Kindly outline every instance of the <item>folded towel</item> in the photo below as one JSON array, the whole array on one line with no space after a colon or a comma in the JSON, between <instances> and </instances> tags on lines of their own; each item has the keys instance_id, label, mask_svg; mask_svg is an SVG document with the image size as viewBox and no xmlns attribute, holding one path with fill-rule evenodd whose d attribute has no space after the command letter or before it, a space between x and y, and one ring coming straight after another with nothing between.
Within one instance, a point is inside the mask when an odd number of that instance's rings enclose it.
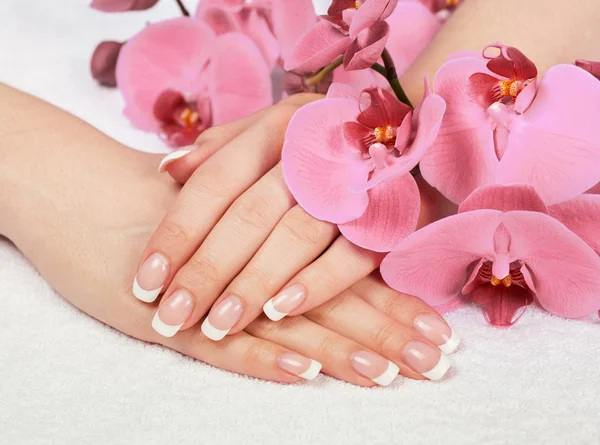
<instances>
[{"instance_id":1,"label":"folded towel","mask_svg":"<svg viewBox=\"0 0 600 445\"><path fill-rule=\"evenodd\" d=\"M452 444L600 444L600 321L565 321L532 308L515 327L504 331L488 327L477 308L464 308L448 314L448 319L463 338L463 345L453 357L455 368L448 377L439 383L410 381L386 388L361 389L323 376L313 382L289 386L264 382L224 372L163 348L136 341L86 316L56 295L15 248L5 240L0 240L0 433L1 444L217 444L303 445ZM96 43L104 39L125 39L149 21L178 14L174 2L163 0L149 12L109 15L90 11L84 1L3 0L0 4L0 80L45 99L77 115L122 142L147 151L165 151L157 137L133 129L120 113L122 106L118 93L97 87L88 74L89 57Z\"/></svg>"}]
</instances>

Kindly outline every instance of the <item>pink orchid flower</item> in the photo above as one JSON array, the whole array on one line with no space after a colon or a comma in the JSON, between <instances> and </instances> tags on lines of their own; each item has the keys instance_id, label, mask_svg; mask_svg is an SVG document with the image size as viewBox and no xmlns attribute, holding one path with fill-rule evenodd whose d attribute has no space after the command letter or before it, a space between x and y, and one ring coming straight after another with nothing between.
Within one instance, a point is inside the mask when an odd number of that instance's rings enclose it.
<instances>
[{"instance_id":1,"label":"pink orchid flower","mask_svg":"<svg viewBox=\"0 0 600 445\"><path fill-rule=\"evenodd\" d=\"M199 134L209 126L222 124L244 117L272 104L270 71L253 42L240 33L230 33L217 38L209 27L201 22L190 18L178 18L150 25L131 39L123 47L118 60L116 74L118 86L126 103L125 114L135 126L143 130L157 132L170 146L181 146L193 143Z\"/></svg>"},{"instance_id":2,"label":"pink orchid flower","mask_svg":"<svg viewBox=\"0 0 600 445\"><path fill-rule=\"evenodd\" d=\"M231 32L240 32L251 38L259 48L268 65L272 68L280 58L284 60L288 57L299 38L304 32L316 23L317 19L312 2L312 0L295 0L291 1L277 0L201 0L195 13L195 17L207 23L218 36Z\"/></svg>"},{"instance_id":3,"label":"pink orchid flower","mask_svg":"<svg viewBox=\"0 0 600 445\"><path fill-rule=\"evenodd\" d=\"M444 98L448 107L436 142L420 162L423 177L453 202L460 203L477 187L487 184L528 183L535 187L547 205L563 202L579 195L597 183L600 169L600 132L596 131L597 121L600 111L600 83L588 73L572 65L558 65L552 68L538 81L536 66L517 49L499 44L487 46L481 58L462 53L445 63L434 78L434 92ZM501 53L495 57L486 54L490 48L497 48Z\"/></svg>"},{"instance_id":4,"label":"pink orchid flower","mask_svg":"<svg viewBox=\"0 0 600 445\"><path fill-rule=\"evenodd\" d=\"M94 79L101 85L111 87L116 87L116 73L115 73L117 62L123 43L114 41L103 41L95 49L91 59L90 70Z\"/></svg>"},{"instance_id":5,"label":"pink orchid flower","mask_svg":"<svg viewBox=\"0 0 600 445\"><path fill-rule=\"evenodd\" d=\"M468 297L483 307L489 324L501 327L512 325L522 316L526 307L534 301L553 314L568 318L581 318L600 310L600 257L582 240L561 223L545 213L545 204L530 185L494 186L478 188L461 207L458 214L433 223L407 237L385 258L381 266L381 274L389 285L399 291L419 296L433 306L447 304L453 300Z\"/></svg>"},{"instance_id":6,"label":"pink orchid flower","mask_svg":"<svg viewBox=\"0 0 600 445\"><path fill-rule=\"evenodd\" d=\"M136 11L145 10L154 6L159 0L92 0L90 7L97 10L105 12L113 12Z\"/></svg>"},{"instance_id":7,"label":"pink orchid flower","mask_svg":"<svg viewBox=\"0 0 600 445\"><path fill-rule=\"evenodd\" d=\"M322 20L310 29L303 35L283 67L288 71L307 72L316 71L332 62L340 56L344 54L344 69L349 70L359 70L367 68L374 64L379 59L387 41L390 29L385 19L390 16L396 7L398 0L334 0L328 11L327 15L321 16Z\"/></svg>"},{"instance_id":8,"label":"pink orchid flower","mask_svg":"<svg viewBox=\"0 0 600 445\"><path fill-rule=\"evenodd\" d=\"M389 36L387 42L387 47L394 61L398 76L402 76L438 33L441 28L443 23L438 16L420 2L419 1L401 0L394 11L386 20L390 27Z\"/></svg>"},{"instance_id":9,"label":"pink orchid flower","mask_svg":"<svg viewBox=\"0 0 600 445\"><path fill-rule=\"evenodd\" d=\"M428 95L419 107L418 116L413 116L413 111L385 90L378 88L366 89L359 96L347 85L332 84L327 98L307 105L296 112L288 127L282 156L284 173L288 186L298 203L310 214L316 218L338 224L341 232L347 239L359 246L375 251L386 252L415 229L419 213L420 201L418 187L410 172L435 138L445 109L444 101L437 95Z\"/></svg>"},{"instance_id":10,"label":"pink orchid flower","mask_svg":"<svg viewBox=\"0 0 600 445\"><path fill-rule=\"evenodd\" d=\"M431 10L437 16L439 20L443 22L447 20L451 14L462 2L462 0L418 0L423 4Z\"/></svg>"}]
</instances>

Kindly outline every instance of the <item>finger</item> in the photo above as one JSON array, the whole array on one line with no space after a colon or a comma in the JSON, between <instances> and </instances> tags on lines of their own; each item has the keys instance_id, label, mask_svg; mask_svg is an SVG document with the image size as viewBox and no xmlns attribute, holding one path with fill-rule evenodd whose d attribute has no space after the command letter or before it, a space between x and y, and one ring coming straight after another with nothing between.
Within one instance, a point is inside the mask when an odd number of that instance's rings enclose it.
<instances>
[{"instance_id":1,"label":"finger","mask_svg":"<svg viewBox=\"0 0 600 445\"><path fill-rule=\"evenodd\" d=\"M338 234L337 226L311 217L301 207L296 206L283 217L265 242L243 270L235 277L216 302L202 326L202 330L215 341L230 333L234 334L242 330L262 313L263 304L299 271L317 258L328 247ZM228 325L219 319L222 315L220 308L227 299L235 298L239 303L240 312L238 319L231 318ZM215 330L215 323L219 324L220 328Z\"/></svg>"},{"instance_id":2,"label":"finger","mask_svg":"<svg viewBox=\"0 0 600 445\"><path fill-rule=\"evenodd\" d=\"M151 307L137 304L132 297L130 303L119 312L129 314L127 317L120 317L121 323L113 323L114 327L127 334L145 341L160 344L193 358L221 369L265 380L287 383L294 383L304 380L311 380L319 374L321 367L319 363L295 351L270 341L253 337L249 334L244 332L218 343L210 341L197 329L188 330L175 337L169 338L163 337L150 328L150 321L153 312ZM131 321L133 312L135 324Z\"/></svg>"},{"instance_id":3,"label":"finger","mask_svg":"<svg viewBox=\"0 0 600 445\"><path fill-rule=\"evenodd\" d=\"M256 183L232 204L223 217L216 225L190 260L178 271L162 299L157 314L158 319L166 324L159 331L165 335L174 335L180 329L184 330L196 324L207 312L226 287L240 272L266 240L273 229L284 215L295 203L285 184L280 163ZM234 317L238 315L219 312L222 317ZM231 305L229 310L234 310L239 305Z\"/></svg>"},{"instance_id":4,"label":"finger","mask_svg":"<svg viewBox=\"0 0 600 445\"><path fill-rule=\"evenodd\" d=\"M375 273L354 285L352 289L360 295L367 303L396 320L408 326L412 326L425 337L435 344L446 354L451 354L457 350L461 342L459 335L455 332L442 316L422 300L416 297L400 293L392 289L384 282L379 273Z\"/></svg>"},{"instance_id":5,"label":"finger","mask_svg":"<svg viewBox=\"0 0 600 445\"><path fill-rule=\"evenodd\" d=\"M167 172L180 184L185 184L197 168L219 150L254 124L266 114L268 110L262 110L245 118L222 125L209 128L200 135L192 146L184 147L171 153L164 157L159 166L159 173Z\"/></svg>"},{"instance_id":6,"label":"finger","mask_svg":"<svg viewBox=\"0 0 600 445\"><path fill-rule=\"evenodd\" d=\"M398 377L398 368L395 364L360 344L300 316L286 319L277 323L271 321L264 317L259 318L248 326L247 331L256 337L271 341L291 349L320 362L323 366L323 372L331 376L359 386L390 385L396 378L399 383L403 379Z\"/></svg>"},{"instance_id":7,"label":"finger","mask_svg":"<svg viewBox=\"0 0 600 445\"><path fill-rule=\"evenodd\" d=\"M142 256L138 273L134 281L134 295L142 301L152 302L171 281L176 272L186 263L231 204L235 200L278 162L283 141L283 134L289 119L295 110L291 105L270 108L268 116L251 126L248 130L221 149L197 169L181 192L175 204L169 211L150 239Z\"/></svg>"},{"instance_id":8,"label":"finger","mask_svg":"<svg viewBox=\"0 0 600 445\"><path fill-rule=\"evenodd\" d=\"M266 302L263 309L266 315L273 320L279 320L288 315L298 315L306 312L328 301L350 286L368 275L379 266L383 258L384 254L363 249L351 243L345 237L339 236L325 253L298 273L278 294Z\"/></svg>"},{"instance_id":9,"label":"finger","mask_svg":"<svg viewBox=\"0 0 600 445\"><path fill-rule=\"evenodd\" d=\"M393 362L400 368L403 375L414 378L425 377L431 380L439 380L446 374L451 365L450 360L439 349L436 345L425 338L415 329L396 320L373 307L351 290L347 290L334 299L306 314L305 317L345 337L355 341L376 352L387 359Z\"/></svg>"},{"instance_id":10,"label":"finger","mask_svg":"<svg viewBox=\"0 0 600 445\"><path fill-rule=\"evenodd\" d=\"M182 148L171 153L164 157L159 166L159 172L163 172L167 171L175 180L181 184L186 183L196 169L216 152L252 125L264 117L269 113L269 109L263 109L245 118L232 122L207 129L200 135L192 146ZM285 99L280 103L285 104L300 106L318 99L322 98L322 96L311 94L296 94Z\"/></svg>"}]
</instances>

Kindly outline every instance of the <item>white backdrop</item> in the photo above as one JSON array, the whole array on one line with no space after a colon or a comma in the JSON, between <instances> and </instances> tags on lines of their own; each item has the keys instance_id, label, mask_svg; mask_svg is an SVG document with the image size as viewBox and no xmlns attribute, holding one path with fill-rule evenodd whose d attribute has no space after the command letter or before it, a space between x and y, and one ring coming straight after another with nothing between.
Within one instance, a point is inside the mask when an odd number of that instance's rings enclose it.
<instances>
[{"instance_id":1,"label":"white backdrop","mask_svg":"<svg viewBox=\"0 0 600 445\"><path fill-rule=\"evenodd\" d=\"M0 444L272 444L299 445L322 444L344 445L407 444L600 444L600 322L565 321L534 310L529 311L514 329L498 330L488 327L475 308L463 309L447 316L465 341L454 358L455 368L450 377L439 383L407 381L405 385L363 390L322 376L312 383L290 386L268 383L223 372L157 346L151 346L129 338L87 317L56 295L30 265L8 242L0 240ZM173 1L163 0L151 11L133 14L105 15L89 10L85 0L0 0L0 80L67 109L125 144L147 151L165 150L155 136L132 129L121 113L119 93L98 88L88 74L89 55L97 42L106 38L125 39L148 21L177 14Z\"/></svg>"}]
</instances>

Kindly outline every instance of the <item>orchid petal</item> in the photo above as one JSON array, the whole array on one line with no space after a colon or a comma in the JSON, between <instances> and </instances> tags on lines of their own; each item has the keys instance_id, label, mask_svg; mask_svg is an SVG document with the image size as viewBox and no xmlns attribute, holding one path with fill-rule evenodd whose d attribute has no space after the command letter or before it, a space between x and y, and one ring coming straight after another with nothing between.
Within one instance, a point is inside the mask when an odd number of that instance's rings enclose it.
<instances>
[{"instance_id":1,"label":"orchid petal","mask_svg":"<svg viewBox=\"0 0 600 445\"><path fill-rule=\"evenodd\" d=\"M342 135L342 127L344 123L356 119L356 102L348 99L324 99L304 106L296 112L289 123L282 154L283 170L287 185L298 203L310 214L316 218L339 224L358 219L366 210L369 200L367 193L351 193L349 187L367 182L370 168L365 164L357 153L347 146Z\"/></svg>"},{"instance_id":2,"label":"orchid petal","mask_svg":"<svg viewBox=\"0 0 600 445\"><path fill-rule=\"evenodd\" d=\"M242 22L243 33L247 36L251 38L259 49L266 62L271 68L275 65L280 54L280 49L278 40L273 34L270 24L264 14L255 9L251 9L244 14Z\"/></svg>"},{"instance_id":3,"label":"orchid petal","mask_svg":"<svg viewBox=\"0 0 600 445\"><path fill-rule=\"evenodd\" d=\"M519 50L513 47L504 46L504 45L499 44L487 46L490 47L496 47L496 45L500 45L500 54L496 57L490 60L487 64L487 68L494 73L509 79L518 79L522 80L531 79L537 77L537 69L534 63L529 59Z\"/></svg>"},{"instance_id":4,"label":"orchid petal","mask_svg":"<svg viewBox=\"0 0 600 445\"><path fill-rule=\"evenodd\" d=\"M559 65L550 69L539 82L536 98L526 112L514 120L510 130L508 148L498 167L496 181L503 184L514 183L528 183L534 186L546 204L551 205L568 200L584 192L596 184L600 178L600 134L597 130L597 120L600 115L600 82L584 71L572 65Z\"/></svg>"},{"instance_id":5,"label":"orchid petal","mask_svg":"<svg viewBox=\"0 0 600 445\"><path fill-rule=\"evenodd\" d=\"M388 38L387 47L394 61L398 75L402 76L438 33L441 28L442 24L438 18L427 8L419 2L402 1L398 5L390 17L386 20L390 27L390 33Z\"/></svg>"},{"instance_id":6,"label":"orchid petal","mask_svg":"<svg viewBox=\"0 0 600 445\"><path fill-rule=\"evenodd\" d=\"M398 0L366 0L355 13L350 25L349 33L352 38L356 38L362 31L373 26L377 21L384 20L392 14L398 3Z\"/></svg>"},{"instance_id":7,"label":"orchid petal","mask_svg":"<svg viewBox=\"0 0 600 445\"><path fill-rule=\"evenodd\" d=\"M600 309L600 258L594 250L561 223L549 216L537 212L516 211L502 214L502 222L511 235L512 241L510 250L511 256L522 261L530 270L538 296L539 303L551 313L568 318L576 318L586 316Z\"/></svg>"},{"instance_id":8,"label":"orchid petal","mask_svg":"<svg viewBox=\"0 0 600 445\"><path fill-rule=\"evenodd\" d=\"M353 243L363 248L379 252L389 252L403 239L415 230L419 215L420 199L417 184L411 175L407 174L397 178L387 181L369 190L369 205L361 217L353 221L339 225L340 232Z\"/></svg>"},{"instance_id":9,"label":"orchid petal","mask_svg":"<svg viewBox=\"0 0 600 445\"><path fill-rule=\"evenodd\" d=\"M550 207L549 209L550 215L562 223L581 238L600 255L600 195L588 194L584 194L570 200Z\"/></svg>"},{"instance_id":10,"label":"orchid petal","mask_svg":"<svg viewBox=\"0 0 600 445\"><path fill-rule=\"evenodd\" d=\"M379 127L391 126L396 127L400 126L403 122L406 115L412 110L407 105L401 102L392 94L385 89L377 88L371 88L363 91L360 97L361 102L360 106L361 112L356 120L365 126L373 129Z\"/></svg>"},{"instance_id":11,"label":"orchid petal","mask_svg":"<svg viewBox=\"0 0 600 445\"><path fill-rule=\"evenodd\" d=\"M423 177L447 198L456 203L460 203L477 187L494 182L494 175L498 161L495 150L492 125L483 106L471 97L469 78L473 73L486 71L483 59L461 58L445 63L435 76L434 83L434 92L442 97L446 102L447 108L436 141L421 159L420 166Z\"/></svg>"},{"instance_id":12,"label":"orchid petal","mask_svg":"<svg viewBox=\"0 0 600 445\"><path fill-rule=\"evenodd\" d=\"M285 68L287 71L310 72L316 71L332 62L338 57L344 53L353 40L325 21L321 21L305 33L300 39L285 61Z\"/></svg>"},{"instance_id":13,"label":"orchid petal","mask_svg":"<svg viewBox=\"0 0 600 445\"><path fill-rule=\"evenodd\" d=\"M501 285L493 287L490 283L479 286L470 293L472 301L482 306L488 323L497 327L507 327L511 326L517 322L525 312L524 308L530 305L534 300L533 296L529 290L517 285L513 285L507 288Z\"/></svg>"},{"instance_id":14,"label":"orchid petal","mask_svg":"<svg viewBox=\"0 0 600 445\"><path fill-rule=\"evenodd\" d=\"M359 100L360 94L360 90L358 90L353 86L345 83L333 82L329 88L326 98L331 99L352 99L356 102L360 101Z\"/></svg>"},{"instance_id":15,"label":"orchid petal","mask_svg":"<svg viewBox=\"0 0 600 445\"><path fill-rule=\"evenodd\" d=\"M501 212L494 210L478 210L452 216L433 223L408 236L384 259L381 265L382 276L389 285L400 292L418 296L431 305L441 305L459 295L468 277L467 273L472 265L482 258L493 256L493 236L500 222Z\"/></svg>"},{"instance_id":16,"label":"orchid petal","mask_svg":"<svg viewBox=\"0 0 600 445\"><path fill-rule=\"evenodd\" d=\"M357 91L358 95L362 89L375 87L384 88L389 88L389 84L384 77L372 70L346 71L342 69L339 69L334 71L334 82L345 84L352 86Z\"/></svg>"},{"instance_id":17,"label":"orchid petal","mask_svg":"<svg viewBox=\"0 0 600 445\"><path fill-rule=\"evenodd\" d=\"M400 176L411 171L419 162L428 149L431 147L437 136L444 114L446 107L444 100L438 95L431 94L425 98L419 109L419 116L417 117L418 127L415 138L411 146L407 148L397 145L397 147L402 154L392 165L386 168L376 171L365 187L372 187L389 178ZM396 142L401 143L401 138Z\"/></svg>"},{"instance_id":18,"label":"orchid petal","mask_svg":"<svg viewBox=\"0 0 600 445\"><path fill-rule=\"evenodd\" d=\"M211 5L203 8L198 8L196 16L198 19L209 25L216 35L222 35L231 32L241 32L241 27L239 22L230 10L221 6Z\"/></svg>"},{"instance_id":19,"label":"orchid petal","mask_svg":"<svg viewBox=\"0 0 600 445\"><path fill-rule=\"evenodd\" d=\"M90 7L103 12L113 12L136 11L145 10L154 6L159 0L92 0Z\"/></svg>"},{"instance_id":20,"label":"orchid petal","mask_svg":"<svg viewBox=\"0 0 600 445\"><path fill-rule=\"evenodd\" d=\"M588 61L582 59L578 59L575 63L578 67L583 69L591 74L598 79L600 79L600 62Z\"/></svg>"},{"instance_id":21,"label":"orchid petal","mask_svg":"<svg viewBox=\"0 0 600 445\"><path fill-rule=\"evenodd\" d=\"M272 3L272 10L271 15L273 23L274 34L279 42L281 54L284 61L289 59L297 42L306 30L317 24L317 17L311 0L277 0Z\"/></svg>"},{"instance_id":22,"label":"orchid petal","mask_svg":"<svg viewBox=\"0 0 600 445\"><path fill-rule=\"evenodd\" d=\"M347 48L344 55L344 66L345 70L349 71L366 69L370 67L379 60L384 49L389 35L389 26L384 20L376 23L372 26L362 31L350 44Z\"/></svg>"},{"instance_id":23,"label":"orchid petal","mask_svg":"<svg viewBox=\"0 0 600 445\"><path fill-rule=\"evenodd\" d=\"M133 37L123 46L117 62L116 75L118 86L126 105L125 113L136 126L146 130L156 130L159 124L153 114L154 102L163 91L170 89L184 93L197 94L204 88L200 76L213 51L214 34L208 26L199 21L189 18L177 18L150 25Z\"/></svg>"},{"instance_id":24,"label":"orchid petal","mask_svg":"<svg viewBox=\"0 0 600 445\"><path fill-rule=\"evenodd\" d=\"M538 212L548 214L548 209L533 187L527 184L512 184L507 186L499 185L490 185L479 187L464 201L460 204L458 212L461 213L482 209L491 209L498 210L505 212L516 210L522 210Z\"/></svg>"},{"instance_id":25,"label":"orchid petal","mask_svg":"<svg viewBox=\"0 0 600 445\"><path fill-rule=\"evenodd\" d=\"M258 49L251 39L240 33L230 33L217 38L214 46L215 56L212 60L210 67L212 75L212 80L209 91L212 99L213 124L218 125L245 117L273 104L270 70L262 58ZM244 73L244 82L240 82L240 73ZM246 86L252 84L252 89Z\"/></svg>"}]
</instances>

